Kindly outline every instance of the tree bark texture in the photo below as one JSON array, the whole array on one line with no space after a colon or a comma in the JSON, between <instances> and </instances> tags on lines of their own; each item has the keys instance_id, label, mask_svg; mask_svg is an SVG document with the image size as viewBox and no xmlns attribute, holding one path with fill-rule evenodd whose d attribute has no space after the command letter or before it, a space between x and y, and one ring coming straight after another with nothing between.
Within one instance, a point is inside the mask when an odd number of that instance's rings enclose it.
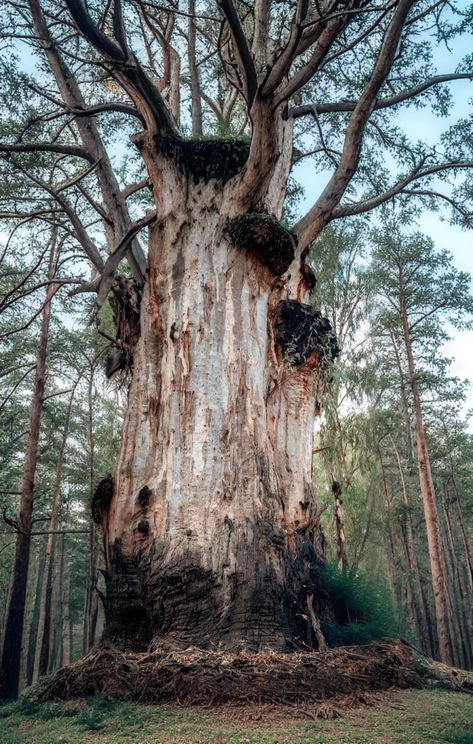
<instances>
[{"instance_id":1,"label":"tree bark texture","mask_svg":"<svg viewBox=\"0 0 473 744\"><path fill-rule=\"evenodd\" d=\"M125 646L215 647L233 649L290 648L311 637L316 648L324 642L313 621L325 605L321 576L323 541L311 478L312 440L316 403L312 386L322 362L323 345L313 342L314 309L293 300L303 276L293 258L292 238L278 222L290 159L281 122L273 140L277 149L258 208L248 211L248 189L239 188L238 163L233 180L225 182L242 152L242 143L198 143L195 150L182 152L181 143L145 140L141 145L153 185L159 218L150 230L148 275L141 306L141 334L133 353L133 378L112 495L102 505L108 556L105 636ZM293 332L299 317L308 337Z\"/></svg>"}]
</instances>

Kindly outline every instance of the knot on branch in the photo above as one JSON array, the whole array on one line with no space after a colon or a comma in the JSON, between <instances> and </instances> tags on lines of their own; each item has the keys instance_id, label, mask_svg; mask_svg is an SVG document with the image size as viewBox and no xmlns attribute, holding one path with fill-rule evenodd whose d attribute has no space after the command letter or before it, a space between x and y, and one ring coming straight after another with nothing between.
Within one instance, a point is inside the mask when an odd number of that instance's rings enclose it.
<instances>
[{"instance_id":1,"label":"knot on branch","mask_svg":"<svg viewBox=\"0 0 473 744\"><path fill-rule=\"evenodd\" d=\"M112 475L110 474L99 482L94 492L91 504L91 512L93 520L97 525L102 525L114 493L114 483Z\"/></svg>"},{"instance_id":2,"label":"knot on branch","mask_svg":"<svg viewBox=\"0 0 473 744\"><path fill-rule=\"evenodd\" d=\"M323 317L320 312L312 306L292 300L283 300L277 306L274 321L275 340L281 347L285 357L291 365L296 366L307 365L312 368L328 368L340 353L335 334L327 318Z\"/></svg>"},{"instance_id":3,"label":"knot on branch","mask_svg":"<svg viewBox=\"0 0 473 744\"><path fill-rule=\"evenodd\" d=\"M180 172L185 175L193 178L194 183L201 181L207 182L213 179L225 183L239 173L246 162L249 152L249 144L243 140L237 139L184 139L172 135L163 137L156 137L155 142L158 154L172 161Z\"/></svg>"},{"instance_id":4,"label":"knot on branch","mask_svg":"<svg viewBox=\"0 0 473 744\"><path fill-rule=\"evenodd\" d=\"M234 218L227 223L226 231L231 241L236 247L247 250L257 257L261 263L265 266L275 275L281 275L286 272L294 258L296 245L296 237L281 225L274 216L264 213L253 213Z\"/></svg>"},{"instance_id":5,"label":"knot on branch","mask_svg":"<svg viewBox=\"0 0 473 744\"><path fill-rule=\"evenodd\" d=\"M112 291L109 301L111 308L116 331L116 337L106 359L105 373L108 380L119 370L131 371L132 367L134 348L140 336L140 311L142 292L135 280L119 276L115 281L112 287Z\"/></svg>"}]
</instances>

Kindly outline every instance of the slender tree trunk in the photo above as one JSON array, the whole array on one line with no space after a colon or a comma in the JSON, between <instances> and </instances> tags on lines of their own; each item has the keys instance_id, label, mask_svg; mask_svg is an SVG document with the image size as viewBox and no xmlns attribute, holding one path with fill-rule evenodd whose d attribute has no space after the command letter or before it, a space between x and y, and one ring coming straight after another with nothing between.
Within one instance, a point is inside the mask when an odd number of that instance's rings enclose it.
<instances>
[{"instance_id":1,"label":"slender tree trunk","mask_svg":"<svg viewBox=\"0 0 473 744\"><path fill-rule=\"evenodd\" d=\"M390 436L399 471L404 507L404 528L403 532L404 544L408 574L407 580L413 582L413 599L418 636L422 650L430 656L434 656L435 646L435 639L431 637L432 628L430 624L427 604L420 577L416 553L412 520L408 490L400 456L393 437Z\"/></svg>"},{"instance_id":2,"label":"slender tree trunk","mask_svg":"<svg viewBox=\"0 0 473 744\"><path fill-rule=\"evenodd\" d=\"M95 642L96 628L98 613L97 574L97 531L94 523L91 519L89 537L89 552L88 581L86 589L84 602L83 635L82 651L84 655L91 649ZM95 466L95 452L93 422L93 393L94 367L91 366L88 390L88 432L89 454L89 488L92 502L96 479Z\"/></svg>"},{"instance_id":3,"label":"slender tree trunk","mask_svg":"<svg viewBox=\"0 0 473 744\"><path fill-rule=\"evenodd\" d=\"M42 594L42 588L44 580L44 571L46 548L46 544L43 551L41 546L38 547L37 562L37 573L34 607L30 627L28 644L28 648L26 664L26 682L27 686L32 684L34 677L34 665L37 645L38 643L38 633L40 610L40 602ZM47 536L44 541L47 542Z\"/></svg>"},{"instance_id":4,"label":"slender tree trunk","mask_svg":"<svg viewBox=\"0 0 473 744\"><path fill-rule=\"evenodd\" d=\"M470 590L473 591L473 551L472 551L465 523L461 499L456 477L455 474L455 470L452 458L450 456L451 477L455 492L455 501L457 508L457 512L460 525L462 540L468 571L470 587Z\"/></svg>"},{"instance_id":5,"label":"slender tree trunk","mask_svg":"<svg viewBox=\"0 0 473 744\"><path fill-rule=\"evenodd\" d=\"M64 580L63 582L64 572L65 540L64 532L58 535L58 547L56 564L57 566L53 588L50 636L48 666L48 673L51 673L61 666L62 648L63 606Z\"/></svg>"},{"instance_id":6,"label":"slender tree trunk","mask_svg":"<svg viewBox=\"0 0 473 744\"><path fill-rule=\"evenodd\" d=\"M46 674L49 666L50 652L49 644L51 632L51 604L55 540L59 522L61 507L61 489L67 439L68 435L74 395L77 383L75 383L69 401L64 424L64 429L57 461L51 508L51 515L48 528L49 532L47 542L44 569L44 579L41 592L38 634L38 641L35 659L34 679Z\"/></svg>"},{"instance_id":7,"label":"slender tree trunk","mask_svg":"<svg viewBox=\"0 0 473 744\"><path fill-rule=\"evenodd\" d=\"M466 604L468 600L468 595L463 585L461 572L456 553L454 533L446 497L446 484L444 480L441 490L441 502L446 534L446 542L448 549L450 574L452 578L455 615L457 620L456 635L457 650L458 658L457 665L470 670L473 661L471 641L472 628L466 614Z\"/></svg>"},{"instance_id":8,"label":"slender tree trunk","mask_svg":"<svg viewBox=\"0 0 473 744\"><path fill-rule=\"evenodd\" d=\"M385 497L386 515L385 526L387 541L388 572L394 604L397 610L398 617L400 617L401 604L399 593L399 580L396 562L396 555L395 542L392 525L393 500L390 485L387 478L381 453L380 450L378 451L380 462Z\"/></svg>"},{"instance_id":9,"label":"slender tree trunk","mask_svg":"<svg viewBox=\"0 0 473 744\"><path fill-rule=\"evenodd\" d=\"M332 490L335 506L334 513L334 517L337 539L337 563L338 569L345 573L347 568L347 561L345 541L345 535L342 509L341 490L341 485L336 481L332 481Z\"/></svg>"},{"instance_id":10,"label":"slender tree trunk","mask_svg":"<svg viewBox=\"0 0 473 744\"><path fill-rule=\"evenodd\" d=\"M400 295L401 313L408 366L409 380L413 398L416 427L416 441L420 488L423 502L432 580L440 658L444 663L454 664L454 650L452 620L452 606L447 581L445 551L441 535L437 504L428 448L425 433L421 401L417 385L416 374L409 323L402 282Z\"/></svg>"},{"instance_id":11,"label":"slender tree trunk","mask_svg":"<svg viewBox=\"0 0 473 744\"><path fill-rule=\"evenodd\" d=\"M188 0L189 23L188 26L188 58L190 74L191 100L192 130L193 135L200 136L203 134L202 123L202 110L200 84L198 69L196 63L196 39L195 14L195 0Z\"/></svg>"},{"instance_id":12,"label":"slender tree trunk","mask_svg":"<svg viewBox=\"0 0 473 744\"><path fill-rule=\"evenodd\" d=\"M253 109L253 116L265 117L271 152L265 140L257 163L249 161L243 177L230 178L234 164L246 149L238 143L198 143L198 148L181 162L178 143L144 137L140 144L153 184L159 218L150 230L148 278L141 305L141 335L134 351L132 379L112 497L103 515L108 557L105 637L125 647L161 647L288 648L306 641L308 623L315 628L307 602L318 618L327 602L321 590L322 540L312 481L312 441L316 403L313 393L314 378L322 364L323 340L314 331L330 328L311 307L293 299L303 278L294 254L293 239L270 214L280 215L290 161L290 124L272 112ZM263 190L261 174L269 171ZM314 646L322 646L314 631Z\"/></svg>"},{"instance_id":13,"label":"slender tree trunk","mask_svg":"<svg viewBox=\"0 0 473 744\"><path fill-rule=\"evenodd\" d=\"M66 573L64 584L64 589L63 604L64 602L62 629L62 661L63 665L67 665L71 663L72 659L72 623L70 613L71 578L69 568Z\"/></svg>"},{"instance_id":14,"label":"slender tree trunk","mask_svg":"<svg viewBox=\"0 0 473 744\"><path fill-rule=\"evenodd\" d=\"M51 300L57 288L52 282L48 286L42 315L32 399L30 410L29 429L26 445L24 469L22 479L18 527L5 622L5 629L1 661L1 696L9 699L17 697L18 691L28 573L34 493L38 445L46 375L46 362L51 306ZM57 261L56 248L56 236L52 241L48 279L53 280Z\"/></svg>"}]
</instances>

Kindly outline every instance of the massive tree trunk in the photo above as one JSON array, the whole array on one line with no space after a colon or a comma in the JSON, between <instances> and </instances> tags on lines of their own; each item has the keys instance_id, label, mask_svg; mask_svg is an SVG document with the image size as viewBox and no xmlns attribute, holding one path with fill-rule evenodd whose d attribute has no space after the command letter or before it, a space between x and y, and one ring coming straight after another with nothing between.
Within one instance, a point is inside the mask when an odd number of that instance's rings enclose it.
<instances>
[{"instance_id":1,"label":"massive tree trunk","mask_svg":"<svg viewBox=\"0 0 473 744\"><path fill-rule=\"evenodd\" d=\"M294 239L268 212L279 217L291 153L281 119L272 141L276 143L266 189L256 208L248 210L247 190L243 189L237 174L246 159L246 146L240 142L184 143L171 137L142 143L158 209L158 219L150 231L148 277L141 304L141 334L133 353L133 374L120 452L113 483L102 483L97 491L94 512L104 520L108 568L105 636L128 647L158 646L289 649L301 641L323 645L317 622L324 603L321 587L322 539L311 478L312 436L316 403L312 387L317 371L335 351L328 324L312 307L291 298L302 299L300 264L294 261Z\"/></svg>"}]
</instances>

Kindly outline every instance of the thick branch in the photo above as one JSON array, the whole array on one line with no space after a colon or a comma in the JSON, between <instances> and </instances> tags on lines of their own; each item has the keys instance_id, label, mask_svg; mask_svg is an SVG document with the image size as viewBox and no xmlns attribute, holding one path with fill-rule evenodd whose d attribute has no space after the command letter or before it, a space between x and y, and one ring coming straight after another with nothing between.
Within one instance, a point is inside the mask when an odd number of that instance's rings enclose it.
<instances>
[{"instance_id":1,"label":"thick branch","mask_svg":"<svg viewBox=\"0 0 473 744\"><path fill-rule=\"evenodd\" d=\"M277 96L277 103L281 103L289 99L309 81L314 76L346 22L344 17L340 16L333 19L328 23L320 34L313 53L306 65L300 68L286 84Z\"/></svg>"},{"instance_id":2,"label":"thick branch","mask_svg":"<svg viewBox=\"0 0 473 744\"><path fill-rule=\"evenodd\" d=\"M283 50L275 62L261 90L263 96L268 96L272 94L288 73L296 55L298 46L303 32L302 28L302 24L306 17L309 9L309 4L308 0L298 0L295 13L292 22L289 37Z\"/></svg>"},{"instance_id":3,"label":"thick branch","mask_svg":"<svg viewBox=\"0 0 473 744\"><path fill-rule=\"evenodd\" d=\"M234 44L235 52L237 54L240 70L244 77L245 83L245 95L250 109L256 94L257 88L257 76L252 55L249 47L248 42L239 17L234 5L233 0L219 0L219 5L228 23Z\"/></svg>"},{"instance_id":4,"label":"thick branch","mask_svg":"<svg viewBox=\"0 0 473 744\"><path fill-rule=\"evenodd\" d=\"M88 41L104 56L112 63L113 70L118 80L132 98L143 116L147 127L152 134L177 133L175 124L158 89L148 77L144 71L135 55L131 52L127 53L111 39L99 29L91 17L83 0L65 0L67 7L79 30ZM121 20L115 22L116 32ZM117 11L113 17L118 18Z\"/></svg>"},{"instance_id":5,"label":"thick branch","mask_svg":"<svg viewBox=\"0 0 473 744\"><path fill-rule=\"evenodd\" d=\"M351 116L348 124L340 163L321 195L314 205L295 227L301 253L312 242L331 218L334 210L340 201L358 166L362 146L365 127L373 110L379 91L386 80L395 59L403 28L415 0L400 0L384 37L377 60L370 78Z\"/></svg>"}]
</instances>

